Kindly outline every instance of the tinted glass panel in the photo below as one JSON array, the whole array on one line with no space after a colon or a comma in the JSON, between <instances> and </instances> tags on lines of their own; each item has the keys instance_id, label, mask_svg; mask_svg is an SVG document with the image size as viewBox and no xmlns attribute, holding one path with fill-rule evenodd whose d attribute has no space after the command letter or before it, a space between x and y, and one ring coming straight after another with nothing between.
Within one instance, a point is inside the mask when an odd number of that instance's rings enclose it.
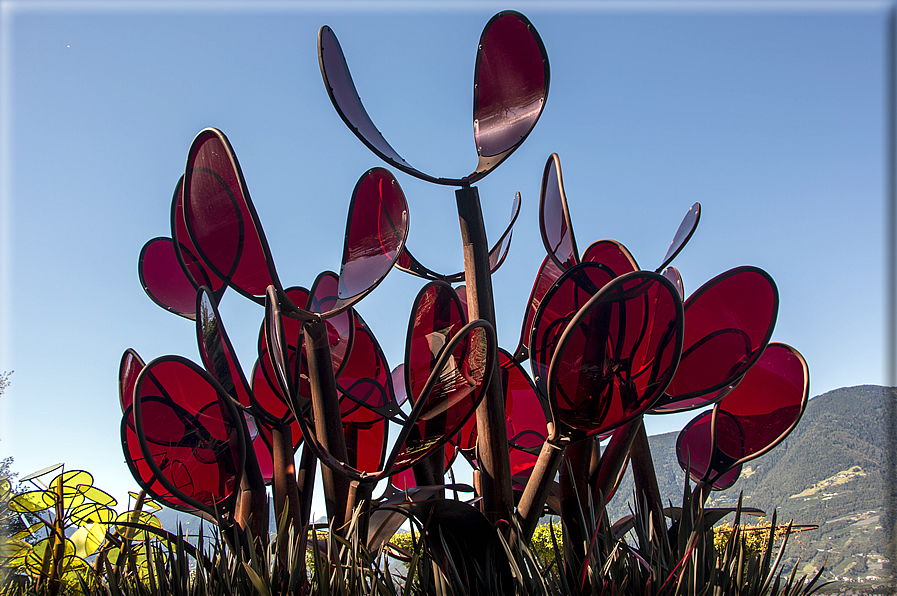
<instances>
[{"instance_id":1,"label":"tinted glass panel","mask_svg":"<svg viewBox=\"0 0 897 596\"><path fill-rule=\"evenodd\" d=\"M556 414L567 426L594 434L604 433L619 426L644 412L661 394L675 370L681 347L681 302L673 289L656 274L636 273L615 280L603 289L578 323L574 323L557 352L558 367L549 383Z\"/></svg>"},{"instance_id":2,"label":"tinted glass panel","mask_svg":"<svg viewBox=\"0 0 897 596\"><path fill-rule=\"evenodd\" d=\"M125 412L132 404L137 377L145 365L143 361L134 350L129 349L124 352L120 363L119 376L119 396L122 412Z\"/></svg>"},{"instance_id":3,"label":"tinted glass panel","mask_svg":"<svg viewBox=\"0 0 897 596\"><path fill-rule=\"evenodd\" d=\"M443 349L466 323L466 316L461 303L453 289L441 282L434 282L423 288L416 298L409 327L405 360L406 390L414 404L430 376Z\"/></svg>"},{"instance_id":4,"label":"tinted glass panel","mask_svg":"<svg viewBox=\"0 0 897 596\"><path fill-rule=\"evenodd\" d=\"M551 254L566 268L573 266L579 262L579 256L576 248L571 221L564 192L559 159L556 153L549 157L544 171L542 183L540 207L540 225L546 250Z\"/></svg>"},{"instance_id":5,"label":"tinted glass panel","mask_svg":"<svg viewBox=\"0 0 897 596\"><path fill-rule=\"evenodd\" d=\"M659 271L668 265L685 246L697 227L700 217L700 203L695 202L683 219L665 256L663 262L657 270Z\"/></svg>"},{"instance_id":6,"label":"tinted glass panel","mask_svg":"<svg viewBox=\"0 0 897 596\"><path fill-rule=\"evenodd\" d=\"M494 347L489 334L480 327L473 327L460 341L444 367L438 372L439 378L429 393L418 398L424 402L416 420L410 421L413 425L395 457L393 469L399 471L409 466L456 434L474 412L483 394L488 373L491 369Z\"/></svg>"},{"instance_id":7,"label":"tinted glass panel","mask_svg":"<svg viewBox=\"0 0 897 596\"><path fill-rule=\"evenodd\" d=\"M806 405L809 381L805 364L802 357L789 346L774 343L769 345L754 366L750 368L739 385L723 398L719 409L738 421L744 437L740 439L741 457L755 456L764 452L781 441L797 423ZM732 447L732 438L723 433L718 433L717 445L720 450L735 452Z\"/></svg>"},{"instance_id":8,"label":"tinted glass panel","mask_svg":"<svg viewBox=\"0 0 897 596\"><path fill-rule=\"evenodd\" d=\"M559 340L571 319L590 298L615 277L604 265L593 263L583 263L568 270L551 288L544 296L533 324L530 347L530 358L534 379L543 396L547 396L547 383L548 369Z\"/></svg>"},{"instance_id":9,"label":"tinted glass panel","mask_svg":"<svg viewBox=\"0 0 897 596\"><path fill-rule=\"evenodd\" d=\"M366 173L356 185L350 207L340 274L338 295L340 299L348 299L367 292L379 283L393 265L401 251L407 236L407 203L399 184L389 172L381 168L375 168Z\"/></svg>"},{"instance_id":10,"label":"tinted glass panel","mask_svg":"<svg viewBox=\"0 0 897 596\"><path fill-rule=\"evenodd\" d=\"M612 240L600 240L591 244L582 255L582 262L587 262L600 263L606 265L617 276L639 270L638 266L634 258L628 250L621 244Z\"/></svg>"},{"instance_id":11,"label":"tinted glass panel","mask_svg":"<svg viewBox=\"0 0 897 596\"><path fill-rule=\"evenodd\" d=\"M474 133L478 154L482 156L495 156L508 150L521 142L529 133L540 116L547 94L548 80L542 47L534 28L520 15L515 13L503 13L489 22L480 39L475 77L474 100Z\"/></svg>"},{"instance_id":12,"label":"tinted glass panel","mask_svg":"<svg viewBox=\"0 0 897 596\"><path fill-rule=\"evenodd\" d=\"M272 263L266 256L267 250L261 226L255 220L255 212L245 188L237 161L223 135L218 131L207 129L196 137L189 153L184 187L184 202L186 225L190 237L202 258L219 277L229 280L233 286L248 296L263 297L267 287L273 283L278 286Z\"/></svg>"},{"instance_id":13,"label":"tinted glass panel","mask_svg":"<svg viewBox=\"0 0 897 596\"><path fill-rule=\"evenodd\" d=\"M357 136L387 159L409 167L403 158L391 147L372 122L361 101L351 76L341 47L333 31L325 25L319 31L319 58L322 71L332 102L337 110Z\"/></svg>"},{"instance_id":14,"label":"tinted glass panel","mask_svg":"<svg viewBox=\"0 0 897 596\"><path fill-rule=\"evenodd\" d=\"M682 359L673 381L667 391L668 396L656 407L655 411L673 411L684 409L685 404L695 407L711 402L691 399L707 395L708 400L720 397L717 392L741 378L763 351L775 325L778 305L777 289L771 278L761 270L751 267L741 267L729 271L704 284L685 302L685 340Z\"/></svg>"},{"instance_id":15,"label":"tinted glass panel","mask_svg":"<svg viewBox=\"0 0 897 596\"><path fill-rule=\"evenodd\" d=\"M526 357L526 350L528 350L532 327L534 318L545 295L562 274L564 272L547 256L543 261L538 273L525 311L519 344L515 357L520 360Z\"/></svg>"},{"instance_id":16,"label":"tinted glass panel","mask_svg":"<svg viewBox=\"0 0 897 596\"><path fill-rule=\"evenodd\" d=\"M168 238L157 238L148 242L141 251L138 266L138 273L144 290L155 303L176 314L192 319L195 315L196 289L191 281L185 275L177 259L172 241Z\"/></svg>"},{"instance_id":17,"label":"tinted glass panel","mask_svg":"<svg viewBox=\"0 0 897 596\"><path fill-rule=\"evenodd\" d=\"M186 227L183 200L183 175L177 185L172 202L171 225L171 237L175 244L176 252L183 262L184 267L196 286L207 285L219 298L226 287L225 282L209 269L197 255L199 254L190 237Z\"/></svg>"},{"instance_id":18,"label":"tinted glass panel","mask_svg":"<svg viewBox=\"0 0 897 596\"><path fill-rule=\"evenodd\" d=\"M143 456L151 460L170 484L170 490L183 500L192 499L211 509L228 510L223 505L231 500L240 475L239 432L229 409L225 405L226 396L220 395L204 372L182 359L158 359L145 367L139 378L135 395L135 420L138 436L145 438L149 452Z\"/></svg>"},{"instance_id":19,"label":"tinted glass panel","mask_svg":"<svg viewBox=\"0 0 897 596\"><path fill-rule=\"evenodd\" d=\"M247 407L251 406L251 391L228 338L216 307L209 293L204 290L200 290L199 312L197 318L197 331L198 345L202 361L206 369L215 380L223 387L226 392L234 398L242 405Z\"/></svg>"}]
</instances>

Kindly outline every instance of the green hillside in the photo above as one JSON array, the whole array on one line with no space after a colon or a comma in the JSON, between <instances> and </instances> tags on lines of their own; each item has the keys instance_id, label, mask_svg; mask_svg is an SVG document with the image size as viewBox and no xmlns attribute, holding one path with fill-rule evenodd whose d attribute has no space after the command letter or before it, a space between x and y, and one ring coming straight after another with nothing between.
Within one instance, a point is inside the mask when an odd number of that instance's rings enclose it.
<instances>
[{"instance_id":1,"label":"green hillside","mask_svg":"<svg viewBox=\"0 0 897 596\"><path fill-rule=\"evenodd\" d=\"M854 580L882 574L886 540L883 528L887 448L884 423L886 390L894 394L895 390L877 386L860 386L840 389L812 398L799 425L785 441L769 453L746 465L740 478L730 490L713 493L709 506L732 506L743 490L745 505L761 508L769 514L775 509L783 523L793 519L796 524L817 524L821 528L792 536L784 560L787 570L797 564L800 572L810 572L825 564L827 580L836 577ZM681 501L684 474L676 461L675 444L678 432L649 437L662 496L677 506ZM627 514L633 490L631 478L628 473L610 506L611 520Z\"/></svg>"}]
</instances>

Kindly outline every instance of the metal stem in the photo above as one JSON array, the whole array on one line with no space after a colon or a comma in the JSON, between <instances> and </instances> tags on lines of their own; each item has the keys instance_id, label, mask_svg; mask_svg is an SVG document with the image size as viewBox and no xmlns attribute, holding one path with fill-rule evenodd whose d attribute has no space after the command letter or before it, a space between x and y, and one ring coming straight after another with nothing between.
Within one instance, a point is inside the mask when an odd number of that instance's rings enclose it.
<instances>
[{"instance_id":1,"label":"metal stem","mask_svg":"<svg viewBox=\"0 0 897 596\"><path fill-rule=\"evenodd\" d=\"M309 378L316 437L321 446L342 463L348 460L335 378L333 374L332 361L326 324L322 319L306 323L304 327ZM348 500L349 488L349 479L326 466L321 465L321 474L328 518L334 523L334 527L340 529L345 525L345 507Z\"/></svg>"},{"instance_id":2,"label":"metal stem","mask_svg":"<svg viewBox=\"0 0 897 596\"><path fill-rule=\"evenodd\" d=\"M483 500L483 512L493 524L501 520L510 520L514 509L507 438L503 388L500 374L493 374L484 398L476 412L478 437L477 456L480 468L480 482ZM468 313L471 320L483 319L496 326L487 240L477 188L466 186L455 191L459 218L464 258Z\"/></svg>"},{"instance_id":3,"label":"metal stem","mask_svg":"<svg viewBox=\"0 0 897 596\"><path fill-rule=\"evenodd\" d=\"M273 493L275 520L279 531L285 515L286 519L284 528L292 528L295 535L299 530L300 511L299 492L296 477L296 472L293 454L293 444L291 430L289 424L280 424L272 427L272 445L274 470L273 485ZM281 564L286 564L288 551L286 547L286 539L290 532L286 531L278 534L279 544L278 552L281 558Z\"/></svg>"}]
</instances>

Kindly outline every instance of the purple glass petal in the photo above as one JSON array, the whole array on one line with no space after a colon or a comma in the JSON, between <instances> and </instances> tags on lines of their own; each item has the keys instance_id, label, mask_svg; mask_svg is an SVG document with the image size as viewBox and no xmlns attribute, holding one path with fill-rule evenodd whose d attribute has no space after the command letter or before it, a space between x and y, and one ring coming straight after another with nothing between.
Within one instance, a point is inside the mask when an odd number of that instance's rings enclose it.
<instances>
[{"instance_id":1,"label":"purple glass petal","mask_svg":"<svg viewBox=\"0 0 897 596\"><path fill-rule=\"evenodd\" d=\"M192 320L195 316L196 288L184 273L177 259L173 243L170 238L159 237L151 240L145 244L140 253L138 271L142 287L151 300L168 311Z\"/></svg>"},{"instance_id":2,"label":"purple glass petal","mask_svg":"<svg viewBox=\"0 0 897 596\"><path fill-rule=\"evenodd\" d=\"M663 271L662 275L673 283L681 299L684 299L684 287L680 273L676 267L670 266Z\"/></svg>"},{"instance_id":3,"label":"purple glass petal","mask_svg":"<svg viewBox=\"0 0 897 596\"><path fill-rule=\"evenodd\" d=\"M397 406L403 404L407 398L407 391L405 385L405 364L403 363L394 368L391 374L391 379L395 393Z\"/></svg>"},{"instance_id":4,"label":"purple glass petal","mask_svg":"<svg viewBox=\"0 0 897 596\"><path fill-rule=\"evenodd\" d=\"M540 226L543 244L549 254L560 268L566 269L575 265L579 262L579 255L576 245L574 234L563 185L559 156L554 152L548 159L543 174L540 201Z\"/></svg>"},{"instance_id":5,"label":"purple glass petal","mask_svg":"<svg viewBox=\"0 0 897 596\"><path fill-rule=\"evenodd\" d=\"M318 32L318 56L325 87L337 112L351 131L370 149L384 161L408 174L430 182L457 185L461 181L437 179L416 169L406 162L390 145L376 127L364 108L353 81L343 52L335 34L330 27L324 25Z\"/></svg>"},{"instance_id":6,"label":"purple glass petal","mask_svg":"<svg viewBox=\"0 0 897 596\"><path fill-rule=\"evenodd\" d=\"M605 266L597 263L583 263L566 271L545 294L534 320L529 344L531 368L535 382L543 396L547 396L547 385L548 371L551 360L560 338L570 321L592 296L600 290L616 276Z\"/></svg>"},{"instance_id":7,"label":"purple glass petal","mask_svg":"<svg viewBox=\"0 0 897 596\"><path fill-rule=\"evenodd\" d=\"M685 303L685 340L681 362L665 397L655 407L653 413L682 411L706 405L723 397L720 391L735 383L760 357L772 333L775 324L778 306L778 293L774 281L766 272L754 267L738 267L720 275L701 286Z\"/></svg>"},{"instance_id":8,"label":"purple glass petal","mask_svg":"<svg viewBox=\"0 0 897 596\"><path fill-rule=\"evenodd\" d=\"M673 376L681 354L683 333L682 324L682 304L672 284L660 275L648 272L634 272L615 279L602 288L571 320L560 338L548 372L548 397L556 420L590 435L605 433L624 424L645 412L662 394ZM542 304L550 304L550 297Z\"/></svg>"},{"instance_id":9,"label":"purple glass petal","mask_svg":"<svg viewBox=\"0 0 897 596\"><path fill-rule=\"evenodd\" d=\"M541 265L528 300L521 331L521 335L515 355L515 359L519 362L529 358L529 343L535 316L545 295L563 273L550 257L546 257Z\"/></svg>"},{"instance_id":10,"label":"purple glass petal","mask_svg":"<svg viewBox=\"0 0 897 596\"><path fill-rule=\"evenodd\" d=\"M661 265L655 270L659 272L669 265L672 261L684 247L690 239L698 225L700 219L701 203L695 202L683 219L674 237Z\"/></svg>"},{"instance_id":11,"label":"purple glass petal","mask_svg":"<svg viewBox=\"0 0 897 596\"><path fill-rule=\"evenodd\" d=\"M737 420L743 433L737 444L718 427L716 435L716 448L730 454L742 463L766 453L785 438L797 424L805 409L809 390L809 374L805 360L796 350L784 344L772 343L767 346L759 360L749 369L739 384L719 402L720 414L724 413Z\"/></svg>"},{"instance_id":12,"label":"purple glass petal","mask_svg":"<svg viewBox=\"0 0 897 596\"><path fill-rule=\"evenodd\" d=\"M264 233L249 195L236 157L226 137L219 130L208 128L198 134L189 151L184 184L184 206L186 227L191 241L198 250L200 257L218 277L226 280L239 292L259 303L263 303L266 290L269 285L280 286Z\"/></svg>"},{"instance_id":13,"label":"purple glass petal","mask_svg":"<svg viewBox=\"0 0 897 596\"><path fill-rule=\"evenodd\" d=\"M476 171L469 177L474 181L486 175L519 147L534 127L542 112L547 98L549 83L549 66L547 54L541 39L532 24L518 12L507 11L495 15L487 24L480 38L474 77L474 137L480 160Z\"/></svg>"},{"instance_id":14,"label":"purple glass petal","mask_svg":"<svg viewBox=\"0 0 897 596\"><path fill-rule=\"evenodd\" d=\"M334 308L345 308L365 295L380 283L401 254L408 233L407 202L397 181L386 169L374 168L363 175L356 185L350 205L339 282L338 301Z\"/></svg>"},{"instance_id":15,"label":"purple glass petal","mask_svg":"<svg viewBox=\"0 0 897 596\"><path fill-rule=\"evenodd\" d=\"M491 249L489 255L490 270L493 274L501 267L509 251L513 229L515 223L519 215L521 203L521 197L518 191L512 204L512 211L511 220L503 234Z\"/></svg>"},{"instance_id":16,"label":"purple glass petal","mask_svg":"<svg viewBox=\"0 0 897 596\"><path fill-rule=\"evenodd\" d=\"M181 500L211 514L227 512L233 504L245 456L241 426L236 420L237 413L229 398L208 374L194 364L180 357L170 356L157 359L147 365L138 377L134 403L134 418L141 449L150 467L163 485Z\"/></svg>"},{"instance_id":17,"label":"purple glass petal","mask_svg":"<svg viewBox=\"0 0 897 596\"><path fill-rule=\"evenodd\" d=\"M583 254L581 261L586 262L602 263L611 269L616 276L640 270L634 258L628 250L620 243L613 240L605 239L594 242L590 245Z\"/></svg>"},{"instance_id":18,"label":"purple glass petal","mask_svg":"<svg viewBox=\"0 0 897 596\"><path fill-rule=\"evenodd\" d=\"M119 395L120 405L123 413L130 407L133 402L134 393L137 377L144 367L145 363L133 349L126 349L121 360L119 370Z\"/></svg>"},{"instance_id":19,"label":"purple glass petal","mask_svg":"<svg viewBox=\"0 0 897 596\"><path fill-rule=\"evenodd\" d=\"M252 406L251 390L225 330L212 295L204 287L199 290L196 300L196 309L199 314L196 325L197 341L201 359L206 370L222 387L227 393L245 407Z\"/></svg>"}]
</instances>

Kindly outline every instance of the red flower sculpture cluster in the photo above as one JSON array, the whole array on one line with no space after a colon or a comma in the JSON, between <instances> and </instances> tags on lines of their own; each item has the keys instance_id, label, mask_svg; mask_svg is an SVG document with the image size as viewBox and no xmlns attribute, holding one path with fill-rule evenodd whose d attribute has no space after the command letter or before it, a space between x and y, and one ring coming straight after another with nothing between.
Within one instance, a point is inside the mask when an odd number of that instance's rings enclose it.
<instances>
[{"instance_id":1,"label":"red flower sculpture cluster","mask_svg":"<svg viewBox=\"0 0 897 596\"><path fill-rule=\"evenodd\" d=\"M672 262L694 233L700 218L699 203L689 209L659 267L645 272L620 242L599 239L579 254L557 154L550 155L543 173L539 226L547 254L535 279L515 354L497 348L488 275L504 262L521 202L517 193L509 226L489 251L484 237L474 243L481 260L465 254L466 272L442 276L423 265L407 250L408 205L397 180L383 167L361 175L350 201L340 273L322 272L310 288L283 287L233 149L222 132L207 128L195 138L171 203L171 237L149 240L139 257L140 280L151 299L169 311L194 321L203 367L173 355L144 363L132 349L125 352L120 369L123 450L136 481L159 502L227 524L244 523L247 502L258 508L259 487L274 482L275 502L285 494L305 524L315 461L321 461L330 517L339 517L360 503L370 509L373 484L388 477L402 490L423 484L439 486L459 453L488 480L488 486L476 483L485 511L495 511L503 487L517 496L502 516L518 515L526 536L547 505L561 514L554 478L564 458L583 460L583 451L564 453L573 444L593 446L593 462L579 461L589 472L589 490L606 498L621 475L643 416L708 407L683 430L676 448L681 465L701 486L722 489L734 484L743 463L770 450L795 427L808 397L808 367L796 349L770 342L780 298L771 276L756 267L737 267L710 280L684 299L683 282ZM366 146L395 169L433 183L458 187L459 206L473 195L480 220L478 197L470 184L486 176L520 146L538 121L547 99L549 72L546 49L531 23L519 13L503 12L486 24L477 53L474 92L474 135L479 163L467 178L437 178L413 168L385 141L362 106L334 31L325 26L319 33L319 57L325 85L339 116ZM380 283L393 266L428 280L414 302L409 320L404 363L391 370L376 338L354 306ZM228 287L265 308L251 378L246 378L217 307ZM495 437L506 437L507 471L493 458ZM305 445L298 475L293 472L293 452ZM613 447L601 452L599 441L610 437ZM529 358L532 378L520 366Z\"/></svg>"}]
</instances>

